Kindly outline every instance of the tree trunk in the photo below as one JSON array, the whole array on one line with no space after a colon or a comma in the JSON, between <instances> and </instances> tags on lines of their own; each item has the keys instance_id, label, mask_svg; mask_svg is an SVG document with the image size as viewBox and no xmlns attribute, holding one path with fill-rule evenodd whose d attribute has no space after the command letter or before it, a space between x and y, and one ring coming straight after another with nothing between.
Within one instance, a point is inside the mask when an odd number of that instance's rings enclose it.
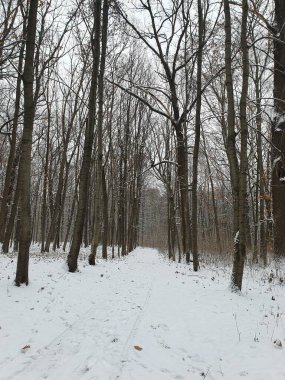
<instances>
[{"instance_id":1,"label":"tree trunk","mask_svg":"<svg viewBox=\"0 0 285 380\"><path fill-rule=\"evenodd\" d=\"M191 239L190 214L189 206L188 183L188 173L187 162L186 158L187 152L184 141L182 130L182 125L176 127L177 149L177 165L178 163L177 177L179 189L180 199L181 230L182 246L182 252L186 257L186 262L190 263Z\"/></svg>"},{"instance_id":2,"label":"tree trunk","mask_svg":"<svg viewBox=\"0 0 285 380\"><path fill-rule=\"evenodd\" d=\"M267 246L265 228L265 175L263 163L262 140L262 122L261 111L262 113L261 104L261 90L259 81L258 68L256 68L255 86L256 96L256 102L257 106L256 113L257 137L257 145L258 163L259 185L259 213L257 221L257 225L259 225L259 237L260 243L259 247L260 251L260 256L263 262L263 266L267 266Z\"/></svg>"},{"instance_id":3,"label":"tree trunk","mask_svg":"<svg viewBox=\"0 0 285 380\"><path fill-rule=\"evenodd\" d=\"M243 0L242 5L242 19L241 40L242 58L243 62L242 69L243 72L242 77L242 91L240 101L240 118L241 140L240 162L239 181L239 232L236 238L236 244L239 248L235 250L234 260L232 274L232 287L241 290L242 284L244 266L246 257L247 227L248 208L247 195L247 174L248 168L247 145L248 132L247 115L247 99L248 91L249 69L249 62L247 40L247 29L248 7L247 0Z\"/></svg>"},{"instance_id":4,"label":"tree trunk","mask_svg":"<svg viewBox=\"0 0 285 380\"><path fill-rule=\"evenodd\" d=\"M65 149L64 149L61 161L58 180L58 186L53 210L52 211L50 223L44 249L45 252L49 252L50 244L53 239L56 232L58 215L60 211L61 203L62 192L64 177L65 164L66 160L65 153L66 155Z\"/></svg>"},{"instance_id":5,"label":"tree trunk","mask_svg":"<svg viewBox=\"0 0 285 380\"><path fill-rule=\"evenodd\" d=\"M22 79L21 75L22 71L25 45L23 41L20 49L18 67L18 75L16 87L15 106L13 122L12 130L11 143L5 176L5 180L1 203L0 216L0 241L4 242L3 241L5 233L6 228L6 223L8 212L8 208L12 199L12 197L14 186L16 174L16 168L18 164L18 156L15 160L16 145L17 141L17 130L19 118L20 109L21 89L21 83ZM24 19L23 30L23 34L27 33L26 32L26 23Z\"/></svg>"},{"instance_id":6,"label":"tree trunk","mask_svg":"<svg viewBox=\"0 0 285 380\"><path fill-rule=\"evenodd\" d=\"M8 253L9 249L9 243L10 243L14 225L15 224L15 220L17 213L19 198L19 193L20 195L18 180L17 181L16 188L14 196L13 202L9 219L6 229L3 242L3 246L2 247L3 253Z\"/></svg>"},{"instance_id":7,"label":"tree trunk","mask_svg":"<svg viewBox=\"0 0 285 380\"><path fill-rule=\"evenodd\" d=\"M88 111L88 117L86 123L84 146L82 164L80 173L79 192L79 197L77 213L74 227L73 238L67 261L68 261L69 272L75 272L77 269L77 264L80 247L82 240L83 229L85 216L87 205L90 171L94 136L94 131L96 108L97 87L100 55L101 4L101 0L96 0L95 2L93 31L94 35L91 42L92 46L93 60L91 85L90 88Z\"/></svg>"},{"instance_id":8,"label":"tree trunk","mask_svg":"<svg viewBox=\"0 0 285 380\"><path fill-rule=\"evenodd\" d=\"M72 223L74 212L76 204L77 198L77 190L79 181L79 177L76 181L72 203L70 212L67 224L66 233L63 248L64 253L65 251L69 236Z\"/></svg>"},{"instance_id":9,"label":"tree trunk","mask_svg":"<svg viewBox=\"0 0 285 380\"><path fill-rule=\"evenodd\" d=\"M204 153L206 160L209 175L211 188L211 194L213 207L214 215L214 220L216 236L216 240L218 248L219 253L221 254L222 252L222 247L220 233L220 225L218 215L216 200L215 195L215 191L214 186L212 173L208 155L206 147L204 133L202 134L203 138L204 148Z\"/></svg>"},{"instance_id":10,"label":"tree trunk","mask_svg":"<svg viewBox=\"0 0 285 380\"><path fill-rule=\"evenodd\" d=\"M197 271L199 266L198 255L198 201L197 197L198 177L199 150L200 148L201 120L202 92L202 69L203 47L203 13L201 0L198 0L198 25L199 44L197 56L197 79L196 83L197 87L197 101L196 105L195 128L195 138L193 154L192 193L192 245L193 263L193 267L194 271Z\"/></svg>"},{"instance_id":11,"label":"tree trunk","mask_svg":"<svg viewBox=\"0 0 285 380\"><path fill-rule=\"evenodd\" d=\"M284 203L285 195L285 79L284 75L285 67L285 30L284 26L285 20L285 2L282 0L275 0L275 19L276 37L274 40L274 106L276 116L272 128L272 141L273 145L272 154L273 163L272 172L272 189L273 211L274 235L274 253L276 260L278 260L285 257L285 201Z\"/></svg>"},{"instance_id":12,"label":"tree trunk","mask_svg":"<svg viewBox=\"0 0 285 380\"><path fill-rule=\"evenodd\" d=\"M50 137L50 109L48 97L47 95L47 134L46 151L45 158L44 171L43 192L42 198L41 219L41 252L45 252L46 227L47 215L47 199L48 181L48 177L49 173L48 169L49 165Z\"/></svg>"},{"instance_id":13,"label":"tree trunk","mask_svg":"<svg viewBox=\"0 0 285 380\"><path fill-rule=\"evenodd\" d=\"M95 198L95 218L91 253L89 256L89 265L95 265L95 260L97 248L99 244L100 240L102 236L101 217L102 213L102 181L104 173L103 166L103 116L104 94L104 77L107 45L108 23L109 0L104 0L103 8L102 25L102 47L100 67L100 71L98 81L98 109L97 132L97 146L96 175Z\"/></svg>"},{"instance_id":14,"label":"tree trunk","mask_svg":"<svg viewBox=\"0 0 285 380\"><path fill-rule=\"evenodd\" d=\"M108 237L108 231L109 227L108 226L109 222L108 211L108 197L106 179L106 175L104 169L102 172L102 189L103 209L103 220L102 241L102 257L103 259L107 259L107 255Z\"/></svg>"},{"instance_id":15,"label":"tree trunk","mask_svg":"<svg viewBox=\"0 0 285 380\"><path fill-rule=\"evenodd\" d=\"M19 174L20 198L19 202L20 210L19 233L19 248L15 284L18 286L23 283L28 284L29 280L28 275L29 251L31 240L31 207L30 203L31 173L31 159L32 139L35 111L35 103L33 91L34 77L34 57L36 37L37 12L38 6L38 0L30 0L30 5L28 17L26 47L26 53L23 76L24 92L24 121L23 134L21 146L21 153L19 167Z\"/></svg>"},{"instance_id":16,"label":"tree trunk","mask_svg":"<svg viewBox=\"0 0 285 380\"><path fill-rule=\"evenodd\" d=\"M229 0L224 0L225 28L225 56L226 78L227 102L228 106L227 113L227 121L228 125L226 146L226 150L230 168L230 173L233 202L233 209L234 213L233 217L234 237L238 233L239 217L239 207L238 203L239 197L239 167L236 148L235 114L235 106L233 86L232 65L232 42L231 19Z\"/></svg>"}]
</instances>

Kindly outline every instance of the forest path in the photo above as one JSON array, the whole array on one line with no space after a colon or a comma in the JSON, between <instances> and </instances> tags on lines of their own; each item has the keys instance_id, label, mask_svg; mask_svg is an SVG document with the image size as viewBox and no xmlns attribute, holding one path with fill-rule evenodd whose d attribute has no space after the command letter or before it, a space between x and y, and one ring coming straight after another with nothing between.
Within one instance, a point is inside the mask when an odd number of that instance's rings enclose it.
<instances>
[{"instance_id":1,"label":"forest path","mask_svg":"<svg viewBox=\"0 0 285 380\"><path fill-rule=\"evenodd\" d=\"M106 262L100 260L97 266L91 267L80 261L80 273L70 274L58 259L32 259L31 283L29 287L16 288L2 276L0 283L5 307L1 312L0 347L0 380L68 380L72 379L95 380L168 380L175 379L196 380L205 378L214 380L243 378L257 380L272 378L272 367L278 377L285 376L284 351L273 348L271 336L279 336L285 329L285 313L284 288L274 289L274 302L270 301L271 294L268 288L248 279L245 283L245 295L231 294L227 288L228 272L202 269L200 273L193 273L190 266L167 262L156 250L139 248L123 259ZM9 272L13 264L7 261L4 270ZM270 354L271 366L265 364ZM21 351L24 345L31 346Z\"/></svg>"}]
</instances>

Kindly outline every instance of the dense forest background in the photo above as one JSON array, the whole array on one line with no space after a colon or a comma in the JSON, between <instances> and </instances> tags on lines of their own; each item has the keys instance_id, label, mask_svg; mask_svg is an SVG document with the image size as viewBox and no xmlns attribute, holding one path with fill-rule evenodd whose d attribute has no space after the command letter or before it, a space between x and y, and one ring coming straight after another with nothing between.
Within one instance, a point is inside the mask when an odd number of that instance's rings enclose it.
<instances>
[{"instance_id":1,"label":"dense forest background","mask_svg":"<svg viewBox=\"0 0 285 380\"><path fill-rule=\"evenodd\" d=\"M36 243L40 252L49 252L61 247L68 255L69 271L76 271L80 245L91 246L89 263L94 265L98 246L102 247L102 256L107 259L107 247L111 247L111 257L126 255L138 245L158 247L168 253L170 259L192 263L195 271L199 269L199 258L208 255L221 258L226 262L233 261L232 286L241 288L245 262L267 265L273 258L277 261L285 255L285 144L284 133L285 5L282 0L242 0L238 1L186 0L143 0L122 2L114 0L77 1L3 0L0 6L0 191L0 239L3 253L18 252L16 284L28 283L28 263L30 244Z\"/></svg>"}]
</instances>

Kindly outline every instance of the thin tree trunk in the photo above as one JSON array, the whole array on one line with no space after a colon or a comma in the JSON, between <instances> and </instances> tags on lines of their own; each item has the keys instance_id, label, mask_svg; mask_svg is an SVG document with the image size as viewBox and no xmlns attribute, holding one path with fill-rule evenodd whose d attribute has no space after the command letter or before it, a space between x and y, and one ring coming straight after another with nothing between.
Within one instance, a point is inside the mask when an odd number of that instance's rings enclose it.
<instances>
[{"instance_id":1,"label":"thin tree trunk","mask_svg":"<svg viewBox=\"0 0 285 380\"><path fill-rule=\"evenodd\" d=\"M103 213L103 221L102 242L102 257L103 259L107 259L107 255L108 237L108 225L109 221L108 212L108 197L105 172L103 169L102 174L102 183Z\"/></svg>"},{"instance_id":2,"label":"thin tree trunk","mask_svg":"<svg viewBox=\"0 0 285 380\"><path fill-rule=\"evenodd\" d=\"M206 159L208 170L210 180L211 190L211 194L213 207L214 215L214 220L216 235L216 239L218 247L219 252L220 254L222 253L222 249L220 233L220 228L218 214L216 201L215 196L215 192L211 168L207 151L206 147L204 134L203 133L204 150L204 154Z\"/></svg>"},{"instance_id":3,"label":"thin tree trunk","mask_svg":"<svg viewBox=\"0 0 285 380\"><path fill-rule=\"evenodd\" d=\"M3 246L2 247L3 253L8 253L9 249L9 243L10 243L16 216L18 207L19 197L19 193L20 195L18 180L17 181L16 188L14 196L13 202L9 219L6 229L3 242Z\"/></svg>"},{"instance_id":4,"label":"thin tree trunk","mask_svg":"<svg viewBox=\"0 0 285 380\"><path fill-rule=\"evenodd\" d=\"M238 244L238 250L235 251L232 275L232 287L241 290L246 253L247 233L247 219L248 215L247 211L247 172L248 168L247 145L248 132L247 117L247 99L248 91L249 69L249 62L247 40L247 29L248 7L247 0L242 0L242 18L241 39L242 61L243 59L242 72L243 70L242 79L242 91L240 101L240 118L241 140L240 162L239 185L239 233L236 239L236 244Z\"/></svg>"},{"instance_id":5,"label":"thin tree trunk","mask_svg":"<svg viewBox=\"0 0 285 380\"><path fill-rule=\"evenodd\" d=\"M45 252L49 252L50 244L54 239L55 241L55 236L57 232L58 224L58 219L61 211L62 203L61 205L62 198L62 194L64 183L64 174L66 163L66 154L67 146L65 145L62 155L59 173L58 182L58 186L55 200L53 212L52 212L50 224L46 241L45 246ZM64 143L67 144L67 142Z\"/></svg>"},{"instance_id":6,"label":"thin tree trunk","mask_svg":"<svg viewBox=\"0 0 285 380\"><path fill-rule=\"evenodd\" d=\"M235 114L235 107L233 86L232 67L232 42L231 19L229 0L224 0L225 28L225 56L226 78L227 102L228 106L227 113L227 119L228 125L226 146L226 150L229 162L232 192L233 198L233 209L234 213L233 217L234 237L238 233L239 217L239 207L238 203L239 197L239 167L236 148ZM237 248L236 244L234 248Z\"/></svg>"},{"instance_id":7,"label":"thin tree trunk","mask_svg":"<svg viewBox=\"0 0 285 380\"><path fill-rule=\"evenodd\" d=\"M10 150L6 169L4 186L1 203L0 216L0 241L4 242L3 241L5 233L5 229L8 212L8 208L12 199L16 173L16 168L18 164L18 159L15 160L15 156L17 140L17 130L19 118L20 109L21 89L22 73L24 54L25 45L23 41L21 46L19 54L18 71L18 75L16 87L15 104L14 116L13 121ZM23 34L27 33L26 32L26 23L24 19L23 28Z\"/></svg>"},{"instance_id":8,"label":"thin tree trunk","mask_svg":"<svg viewBox=\"0 0 285 380\"><path fill-rule=\"evenodd\" d=\"M259 214L257 220L257 224L259 225L260 255L264 266L268 265L267 264L267 248L265 228L265 174L263 165L262 142L262 135L261 98L261 91L259 83L258 74L258 69L256 68L255 88L256 92L256 102L257 106L256 113L257 137L257 147L258 161L259 183Z\"/></svg>"},{"instance_id":9,"label":"thin tree trunk","mask_svg":"<svg viewBox=\"0 0 285 380\"><path fill-rule=\"evenodd\" d=\"M96 175L95 198L95 218L91 253L88 260L90 265L95 265L95 259L98 245L102 236L101 220L102 210L102 190L103 168L103 115L104 93L104 78L107 46L108 24L109 0L104 0L103 8L102 25L102 47L100 67L100 71L98 81L98 109L97 132L97 152L96 169L97 167Z\"/></svg>"},{"instance_id":10,"label":"thin tree trunk","mask_svg":"<svg viewBox=\"0 0 285 380\"><path fill-rule=\"evenodd\" d=\"M198 24L199 46L197 56L197 101L196 105L195 128L195 138L193 154L193 161L192 184L192 244L193 266L194 271L197 271L199 266L198 255L198 203L197 195L198 179L199 149L200 149L201 121L202 92L202 69L203 47L203 12L201 0L198 0Z\"/></svg>"},{"instance_id":11,"label":"thin tree trunk","mask_svg":"<svg viewBox=\"0 0 285 380\"><path fill-rule=\"evenodd\" d=\"M46 229L47 213L47 194L48 188L49 166L50 144L50 130L51 118L50 111L49 96L49 92L47 89L47 135L46 148L45 161L44 170L43 193L42 198L41 221L41 250L42 254L45 250Z\"/></svg>"}]
</instances>

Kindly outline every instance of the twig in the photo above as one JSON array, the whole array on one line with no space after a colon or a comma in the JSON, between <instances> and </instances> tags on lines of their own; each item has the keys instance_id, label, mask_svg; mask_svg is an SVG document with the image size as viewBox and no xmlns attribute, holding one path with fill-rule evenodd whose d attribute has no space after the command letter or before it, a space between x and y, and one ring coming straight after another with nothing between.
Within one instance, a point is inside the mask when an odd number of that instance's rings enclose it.
<instances>
[{"instance_id":1,"label":"twig","mask_svg":"<svg viewBox=\"0 0 285 380\"><path fill-rule=\"evenodd\" d=\"M237 315L235 312L233 315L235 319L236 328L238 333L239 341L240 343L241 339L241 334L238 326L237 319Z\"/></svg>"}]
</instances>

